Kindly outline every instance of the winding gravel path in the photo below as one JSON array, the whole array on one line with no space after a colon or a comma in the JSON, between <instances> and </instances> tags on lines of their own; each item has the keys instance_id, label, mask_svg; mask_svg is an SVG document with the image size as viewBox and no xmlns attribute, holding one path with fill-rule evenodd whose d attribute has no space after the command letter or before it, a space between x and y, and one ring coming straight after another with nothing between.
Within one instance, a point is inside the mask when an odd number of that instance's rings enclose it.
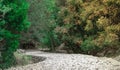
<instances>
[{"instance_id":1,"label":"winding gravel path","mask_svg":"<svg viewBox=\"0 0 120 70\"><path fill-rule=\"evenodd\" d=\"M48 53L37 51L29 51L31 52L27 52L26 55L29 55L41 57L45 57L46 59L44 61L36 63L37 64L30 64L25 66L8 69L11 70L120 70L120 62L117 61L110 58L103 57L99 58L101 57L96 57L87 55L77 54L69 54L53 53Z\"/></svg>"}]
</instances>

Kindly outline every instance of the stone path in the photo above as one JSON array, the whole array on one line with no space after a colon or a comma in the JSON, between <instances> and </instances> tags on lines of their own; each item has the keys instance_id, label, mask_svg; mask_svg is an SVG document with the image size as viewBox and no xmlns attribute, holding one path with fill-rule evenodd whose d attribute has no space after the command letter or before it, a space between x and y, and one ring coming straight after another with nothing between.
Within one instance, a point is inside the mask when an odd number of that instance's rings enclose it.
<instances>
[{"instance_id":1,"label":"stone path","mask_svg":"<svg viewBox=\"0 0 120 70\"><path fill-rule=\"evenodd\" d=\"M13 68L7 70L120 70L120 62L117 61L112 59L113 58L100 57L96 57L87 55L77 54L69 54L53 53L48 53L37 51L29 51L31 52L27 52L26 55L29 55L41 57L45 57L46 59L44 61L36 63L37 64L31 64L24 66Z\"/></svg>"}]
</instances>

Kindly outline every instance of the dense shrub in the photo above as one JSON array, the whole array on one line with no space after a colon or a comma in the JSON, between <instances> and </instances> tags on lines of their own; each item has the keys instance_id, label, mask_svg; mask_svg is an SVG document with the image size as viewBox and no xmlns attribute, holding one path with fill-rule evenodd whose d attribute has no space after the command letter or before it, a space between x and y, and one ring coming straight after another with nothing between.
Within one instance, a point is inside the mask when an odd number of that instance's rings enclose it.
<instances>
[{"instance_id":1,"label":"dense shrub","mask_svg":"<svg viewBox=\"0 0 120 70\"><path fill-rule=\"evenodd\" d=\"M28 4L25 0L1 0L0 3L0 17L1 15L0 20L0 42L1 42L5 45L0 45L1 50L0 53L1 51L2 62L0 62L0 68L7 68L13 65L14 65L15 61L14 53L17 49L19 44L20 32L24 30L29 27L29 22L27 20L27 10L29 5Z\"/></svg>"},{"instance_id":2,"label":"dense shrub","mask_svg":"<svg viewBox=\"0 0 120 70\"><path fill-rule=\"evenodd\" d=\"M58 16L56 20L57 26L55 29L55 31L57 34L60 40L67 46L72 50L75 52L82 52L80 51L90 54L88 53L96 52L96 54L104 48L120 48L120 19L120 1L118 0L91 0L93 1L87 0L66 0L66 4L60 8L60 11L58 12Z\"/></svg>"}]
</instances>

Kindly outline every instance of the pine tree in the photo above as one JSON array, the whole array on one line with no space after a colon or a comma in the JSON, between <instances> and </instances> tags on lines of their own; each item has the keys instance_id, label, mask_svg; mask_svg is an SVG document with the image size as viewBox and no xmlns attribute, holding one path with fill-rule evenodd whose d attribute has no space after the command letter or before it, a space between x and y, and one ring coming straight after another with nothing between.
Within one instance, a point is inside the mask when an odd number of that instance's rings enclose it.
<instances>
[{"instance_id":1,"label":"pine tree","mask_svg":"<svg viewBox=\"0 0 120 70\"><path fill-rule=\"evenodd\" d=\"M27 11L29 6L27 2L24 0L2 0L0 3L1 8L0 9L1 9L0 12L1 12L0 15L2 15L2 17L0 19L0 37L3 42L4 40L4 45L2 45L2 48L4 48L1 52L2 59L2 63L0 63L0 67L3 68L7 68L13 65L14 65L15 61L14 53L17 49L19 44L20 32L24 30L29 27L29 22L27 20Z\"/></svg>"}]
</instances>

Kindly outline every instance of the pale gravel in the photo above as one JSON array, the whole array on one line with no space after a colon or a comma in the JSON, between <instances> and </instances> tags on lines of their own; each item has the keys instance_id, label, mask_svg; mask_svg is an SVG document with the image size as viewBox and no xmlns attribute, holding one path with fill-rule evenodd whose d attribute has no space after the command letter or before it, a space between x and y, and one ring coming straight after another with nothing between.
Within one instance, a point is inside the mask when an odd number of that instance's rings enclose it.
<instances>
[{"instance_id":1,"label":"pale gravel","mask_svg":"<svg viewBox=\"0 0 120 70\"><path fill-rule=\"evenodd\" d=\"M115 60L111 58L101 57L96 57L88 55L78 54L71 54L55 53L47 53L39 51L29 51L31 52L27 52L26 55L29 55L41 57L45 57L46 59L44 61L33 64L25 65L27 66L22 66L14 68L14 67L7 70L120 70L120 62Z\"/></svg>"}]
</instances>

